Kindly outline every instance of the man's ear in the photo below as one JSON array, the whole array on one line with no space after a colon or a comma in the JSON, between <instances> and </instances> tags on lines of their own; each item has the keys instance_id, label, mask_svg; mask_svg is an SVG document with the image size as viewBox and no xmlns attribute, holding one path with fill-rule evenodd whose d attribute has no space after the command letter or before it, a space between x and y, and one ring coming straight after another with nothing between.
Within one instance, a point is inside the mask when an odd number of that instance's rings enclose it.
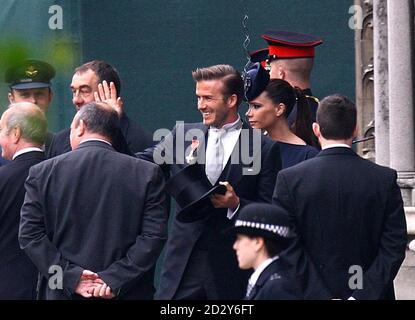
<instances>
[{"instance_id":1,"label":"man's ear","mask_svg":"<svg viewBox=\"0 0 415 320\"><path fill-rule=\"evenodd\" d=\"M318 123L316 122L315 121L312 125L313 132L316 137L319 138L321 137L320 127Z\"/></svg>"},{"instance_id":2,"label":"man's ear","mask_svg":"<svg viewBox=\"0 0 415 320\"><path fill-rule=\"evenodd\" d=\"M14 103L15 101L14 96L11 91L10 93L9 91L8 95L8 99L10 104Z\"/></svg>"},{"instance_id":3,"label":"man's ear","mask_svg":"<svg viewBox=\"0 0 415 320\"><path fill-rule=\"evenodd\" d=\"M232 94L232 95L228 97L228 102L230 107L236 107L237 105L237 101L238 99L236 94Z\"/></svg>"},{"instance_id":4,"label":"man's ear","mask_svg":"<svg viewBox=\"0 0 415 320\"><path fill-rule=\"evenodd\" d=\"M13 143L16 144L19 142L22 136L22 133L20 128L18 127L16 127L10 130L10 136Z\"/></svg>"},{"instance_id":5,"label":"man's ear","mask_svg":"<svg viewBox=\"0 0 415 320\"><path fill-rule=\"evenodd\" d=\"M50 90L49 93L49 99L48 100L49 104L50 104L53 98L53 94L54 95L52 90Z\"/></svg>"},{"instance_id":6,"label":"man's ear","mask_svg":"<svg viewBox=\"0 0 415 320\"><path fill-rule=\"evenodd\" d=\"M277 72L278 74L278 78L284 80L285 80L286 76L286 73L282 67L283 66L278 66Z\"/></svg>"},{"instance_id":7,"label":"man's ear","mask_svg":"<svg viewBox=\"0 0 415 320\"><path fill-rule=\"evenodd\" d=\"M352 136L353 139L357 137L358 137L359 129L358 125L356 124L353 134L353 138Z\"/></svg>"},{"instance_id":8,"label":"man's ear","mask_svg":"<svg viewBox=\"0 0 415 320\"><path fill-rule=\"evenodd\" d=\"M80 137L84 135L86 130L86 126L85 122L81 119L79 122L77 127L76 128L76 133L78 137Z\"/></svg>"}]
</instances>

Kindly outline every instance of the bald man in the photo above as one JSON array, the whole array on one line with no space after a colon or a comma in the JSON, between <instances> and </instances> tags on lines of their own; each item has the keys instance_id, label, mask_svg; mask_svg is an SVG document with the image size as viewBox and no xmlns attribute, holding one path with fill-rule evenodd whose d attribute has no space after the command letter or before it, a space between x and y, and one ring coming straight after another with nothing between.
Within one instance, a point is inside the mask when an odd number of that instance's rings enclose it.
<instances>
[{"instance_id":1,"label":"bald man","mask_svg":"<svg viewBox=\"0 0 415 320\"><path fill-rule=\"evenodd\" d=\"M42 149L47 131L47 124L44 112L37 106L29 102L14 103L4 112L0 120L0 145L2 149L2 156L10 162L0 168L0 250L2 258L0 260L0 299L34 299L36 295L37 269L26 255L19 247L17 236L20 218L20 209L23 203L25 192L24 183L28 175L30 167L44 160L44 153Z\"/></svg>"},{"instance_id":2,"label":"bald man","mask_svg":"<svg viewBox=\"0 0 415 320\"><path fill-rule=\"evenodd\" d=\"M167 236L167 212L165 207L164 184L161 169L156 165L115 151L112 145L114 135L119 129L119 116L107 103L92 102L81 107L75 116L70 129L70 143L73 151L57 156L31 168L25 184L26 196L21 211L19 238L20 245L35 263L42 275L39 279L39 294L46 299L81 299L85 298L152 299L155 289L153 284L155 265ZM54 274L49 271L62 269L62 288L49 286Z\"/></svg>"}]
</instances>

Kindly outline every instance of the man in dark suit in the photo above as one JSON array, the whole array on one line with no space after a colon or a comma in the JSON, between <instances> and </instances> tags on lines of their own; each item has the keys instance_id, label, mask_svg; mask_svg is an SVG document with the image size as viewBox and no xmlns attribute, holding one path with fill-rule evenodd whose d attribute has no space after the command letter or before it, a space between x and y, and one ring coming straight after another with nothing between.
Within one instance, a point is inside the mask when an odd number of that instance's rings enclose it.
<instances>
[{"instance_id":1,"label":"man in dark suit","mask_svg":"<svg viewBox=\"0 0 415 320\"><path fill-rule=\"evenodd\" d=\"M7 162L4 158L0 156L0 168L3 164L4 166Z\"/></svg>"},{"instance_id":2,"label":"man in dark suit","mask_svg":"<svg viewBox=\"0 0 415 320\"><path fill-rule=\"evenodd\" d=\"M0 121L0 143L3 157L11 161L0 169L0 252L1 256L0 263L0 299L32 299L36 298L37 269L27 256L19 247L18 238L18 232L20 217L20 210L23 203L25 192L24 183L28 175L30 167L43 161L45 157L42 149L47 131L47 125L44 113L34 104L27 102L12 104L3 114Z\"/></svg>"},{"instance_id":3,"label":"man in dark suit","mask_svg":"<svg viewBox=\"0 0 415 320\"><path fill-rule=\"evenodd\" d=\"M361 158L351 149L352 140L357 134L355 105L345 97L340 95L327 96L321 103L317 113L317 123L313 123L313 130L323 148L319 155L296 166L283 170L279 173L273 199L277 203L286 208L295 224L298 236L293 245L286 252L285 256L294 266L297 273L305 281L306 297L313 299L394 299L393 281L404 259L407 239L405 218L401 194L397 181L397 174L395 170L377 165Z\"/></svg>"},{"instance_id":4,"label":"man in dark suit","mask_svg":"<svg viewBox=\"0 0 415 320\"><path fill-rule=\"evenodd\" d=\"M232 220L236 218L238 207L252 201L270 203L277 173L282 166L278 146L258 132L256 141L252 140L253 130L243 124L237 112L244 94L244 85L240 73L228 65L218 65L210 67L198 69L192 73L196 84L196 94L198 102L198 108L203 117L203 123L184 124L180 122L166 139L155 147L138 156L154 161L170 171L173 177L195 159L203 167L212 186L222 183L226 186L226 194L210 196L213 207L209 207L210 201L200 210L211 209L208 214L192 222L185 222L174 215L166 247L166 251L160 277L160 287L157 294L158 299L243 299L248 273L240 270L232 250L233 236L223 235L221 231L232 224ZM189 213L190 219L200 213L194 211ZM252 159L246 159L245 155L251 155ZM179 215L182 208L178 208Z\"/></svg>"},{"instance_id":5,"label":"man in dark suit","mask_svg":"<svg viewBox=\"0 0 415 320\"><path fill-rule=\"evenodd\" d=\"M130 119L124 111L122 101L120 97L121 89L121 81L117 70L105 61L93 60L82 65L76 68L72 79L71 88L73 95L72 101L77 111L84 105L93 101L104 101L112 105L119 115L120 119L120 130L114 138L114 148L118 151L123 153L132 155L137 152L142 151L153 144L151 135L135 122ZM70 127L54 135L47 155L48 159L67 152L71 150L69 135L70 135Z\"/></svg>"},{"instance_id":6,"label":"man in dark suit","mask_svg":"<svg viewBox=\"0 0 415 320\"><path fill-rule=\"evenodd\" d=\"M154 267L167 235L167 214L165 206L164 183L162 172L158 166L114 151L111 145L113 134L117 131L119 120L116 112L108 104L93 102L82 107L75 116L71 126L71 143L73 151L48 160L32 168L26 182L26 196L21 212L21 220L19 234L20 245L36 265L43 276L40 283L41 295L47 299L72 299L94 297L128 299L152 299L154 292Z\"/></svg>"}]
</instances>

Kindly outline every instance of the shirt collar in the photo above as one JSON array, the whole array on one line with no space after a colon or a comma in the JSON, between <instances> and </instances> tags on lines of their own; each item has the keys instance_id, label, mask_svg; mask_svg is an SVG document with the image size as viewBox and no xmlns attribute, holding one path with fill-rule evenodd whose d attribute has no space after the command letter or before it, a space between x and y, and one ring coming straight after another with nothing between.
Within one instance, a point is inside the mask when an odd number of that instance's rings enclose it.
<instances>
[{"instance_id":1,"label":"shirt collar","mask_svg":"<svg viewBox=\"0 0 415 320\"><path fill-rule=\"evenodd\" d=\"M340 147L345 147L350 149L351 147L349 145L345 144L337 143L339 144L330 144L326 146L322 147L322 151L323 150L331 148Z\"/></svg>"},{"instance_id":2,"label":"shirt collar","mask_svg":"<svg viewBox=\"0 0 415 320\"><path fill-rule=\"evenodd\" d=\"M240 117L238 113L238 119L232 123L228 123L224 125L220 129L212 126L208 129L211 130L218 131L223 130L227 132L231 130L238 130L242 128L242 122Z\"/></svg>"},{"instance_id":3,"label":"shirt collar","mask_svg":"<svg viewBox=\"0 0 415 320\"><path fill-rule=\"evenodd\" d=\"M22 154L34 151L40 152L44 152L41 148L35 147L27 147L29 148L24 148L18 151L13 155L12 160L13 160L20 155L22 155Z\"/></svg>"},{"instance_id":4,"label":"shirt collar","mask_svg":"<svg viewBox=\"0 0 415 320\"><path fill-rule=\"evenodd\" d=\"M274 261L278 259L279 257L278 255L271 258L269 258L260 264L260 265L254 272L251 276L249 280L249 284L253 286L255 285L259 278L261 274L265 269L269 265Z\"/></svg>"},{"instance_id":5,"label":"shirt collar","mask_svg":"<svg viewBox=\"0 0 415 320\"><path fill-rule=\"evenodd\" d=\"M80 143L80 144L90 141L98 141L103 142L111 146L113 145L109 142L105 140L96 138L88 138L90 139L86 139L81 142Z\"/></svg>"}]
</instances>

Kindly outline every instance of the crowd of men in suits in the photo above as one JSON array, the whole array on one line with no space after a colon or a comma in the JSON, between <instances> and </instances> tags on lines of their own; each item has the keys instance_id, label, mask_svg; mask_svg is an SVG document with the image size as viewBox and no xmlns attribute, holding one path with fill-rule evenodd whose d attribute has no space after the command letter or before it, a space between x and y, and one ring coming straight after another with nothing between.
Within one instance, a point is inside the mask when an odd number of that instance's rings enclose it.
<instances>
[{"instance_id":1,"label":"crowd of men in suits","mask_svg":"<svg viewBox=\"0 0 415 320\"><path fill-rule=\"evenodd\" d=\"M10 72L11 104L0 119L0 142L3 157L11 162L0 167L0 248L3 257L0 263L0 299L153 299L274 299L394 299L393 281L404 258L406 245L406 226L402 200L395 170L379 166L361 158L350 148L356 133L356 106L343 95L331 95L322 100L317 110L313 130L323 150L315 157L282 171L279 145L260 133L257 149L253 143L256 132L242 121L238 112L247 88L255 85L255 81L248 81L232 66L225 64L196 69L192 74L202 123L180 123L161 141L154 144L142 128L126 116L120 96L121 84L117 71L105 61L91 61L75 69L71 85L76 113L70 127L48 139L46 119L36 100L42 93L52 99L50 81L54 74L46 63L31 60ZM310 49L320 42L287 42L287 34L270 33L267 40L272 42L272 56L284 55L274 45L280 41L290 44L296 54L307 48L305 59L312 58ZM165 252L157 293L154 287L155 264L165 244ZM350 287L350 266L361 267L362 286ZM177 205L168 231L169 195L173 197ZM30 90L26 101L15 99L23 90ZM252 156L247 164L241 150L246 150ZM172 161L158 161L161 154ZM260 170L252 173L253 166L259 164Z\"/></svg>"}]
</instances>

